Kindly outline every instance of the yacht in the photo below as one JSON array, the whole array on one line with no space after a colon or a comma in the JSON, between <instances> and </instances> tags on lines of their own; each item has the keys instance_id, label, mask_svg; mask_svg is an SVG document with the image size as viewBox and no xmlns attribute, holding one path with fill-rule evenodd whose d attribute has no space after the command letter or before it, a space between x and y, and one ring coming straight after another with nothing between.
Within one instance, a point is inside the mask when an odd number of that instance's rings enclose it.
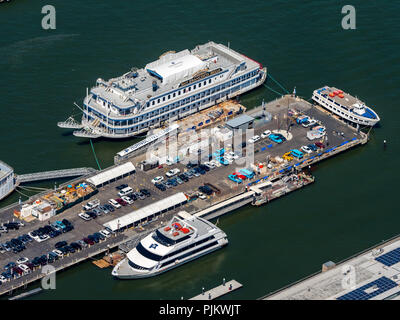
<instances>
[{"instance_id":1,"label":"yacht","mask_svg":"<svg viewBox=\"0 0 400 320\"><path fill-rule=\"evenodd\" d=\"M268 70L258 62L222 44L209 42L190 50L186 49L179 52L169 51L161 55L158 60L151 62L141 69L133 68L121 76L107 80L97 79L95 86L88 90L83 102L83 107L79 107L83 113L81 121L76 121L72 116L63 122L59 122L58 126L62 128L76 129L73 134L79 137L96 138L100 137L115 138L124 138L141 134L158 127L164 127L173 121L178 120L221 102L239 95L259 86L266 80Z\"/></svg>"},{"instance_id":2,"label":"yacht","mask_svg":"<svg viewBox=\"0 0 400 320\"><path fill-rule=\"evenodd\" d=\"M131 279L144 278L158 275L223 247L228 244L227 235L220 229L210 222L202 218L190 215L187 212L181 211L170 220L168 224L158 229L146 236L127 254L126 258L119 262L112 271L113 276L120 279Z\"/></svg>"},{"instance_id":3,"label":"yacht","mask_svg":"<svg viewBox=\"0 0 400 320\"><path fill-rule=\"evenodd\" d=\"M318 104L337 115L341 118L356 124L366 126L373 126L380 121L380 119L376 112L369 107L363 102L357 98L341 90L334 87L325 86L314 91L312 98Z\"/></svg>"}]
</instances>

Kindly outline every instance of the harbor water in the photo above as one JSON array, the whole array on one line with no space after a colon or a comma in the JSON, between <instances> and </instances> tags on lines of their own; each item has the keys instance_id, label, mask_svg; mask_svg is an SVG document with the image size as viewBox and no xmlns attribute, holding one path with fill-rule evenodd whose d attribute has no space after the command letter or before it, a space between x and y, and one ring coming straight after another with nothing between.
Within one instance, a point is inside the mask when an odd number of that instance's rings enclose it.
<instances>
[{"instance_id":1,"label":"harbor water","mask_svg":"<svg viewBox=\"0 0 400 320\"><path fill-rule=\"evenodd\" d=\"M254 299L319 270L326 260L339 261L357 252L400 233L400 217L395 205L398 193L400 138L399 84L400 80L399 2L351 1L356 10L356 30L344 30L341 26L343 1L245 1L133 1L115 0L111 2L52 0L57 13L56 30L43 30L41 26L43 1L18 0L8 4L0 4L0 142L0 159L11 165L19 173L79 167L97 167L89 141L57 127L57 122L79 113L73 102L81 105L87 89L100 77L106 79L123 74L133 66L142 67L168 50L182 50L210 40L226 44L268 67L268 71L291 93L296 86L297 94L308 99L314 89L327 85L334 86L361 98L379 114L382 123L371 131L369 143L319 164L314 171L316 183L260 208L247 206L219 219L218 225L227 233L230 243L227 247L155 278L129 281L112 280L110 269L99 269L89 261L57 275L57 289L44 292L29 299L172 299L189 298L220 284L223 278L238 280L244 287L221 299ZM101 139L94 141L94 148L102 169L112 164L115 153L139 140L132 138L120 141ZM241 103L250 108L278 97L274 92L262 87L241 97ZM19 200L19 194L15 193L0 203L0 208ZM41 187L53 187L54 181L31 184ZM280 87L268 82L276 91L284 93Z\"/></svg>"}]
</instances>

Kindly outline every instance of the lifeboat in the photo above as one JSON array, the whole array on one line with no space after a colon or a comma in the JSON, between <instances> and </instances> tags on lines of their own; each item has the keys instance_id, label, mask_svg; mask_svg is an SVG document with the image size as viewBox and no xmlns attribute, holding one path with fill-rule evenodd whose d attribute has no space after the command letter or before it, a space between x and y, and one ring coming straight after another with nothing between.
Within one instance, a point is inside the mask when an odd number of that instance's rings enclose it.
<instances>
[{"instance_id":1,"label":"lifeboat","mask_svg":"<svg viewBox=\"0 0 400 320\"><path fill-rule=\"evenodd\" d=\"M173 225L177 230L178 228L178 230L182 228L181 224L176 222L177 223L173 223Z\"/></svg>"},{"instance_id":2,"label":"lifeboat","mask_svg":"<svg viewBox=\"0 0 400 320\"><path fill-rule=\"evenodd\" d=\"M182 228L181 231L186 234L189 233L190 230L187 228Z\"/></svg>"},{"instance_id":3,"label":"lifeboat","mask_svg":"<svg viewBox=\"0 0 400 320\"><path fill-rule=\"evenodd\" d=\"M172 229L170 227L166 227L165 226L164 231L168 231Z\"/></svg>"},{"instance_id":4,"label":"lifeboat","mask_svg":"<svg viewBox=\"0 0 400 320\"><path fill-rule=\"evenodd\" d=\"M173 233L173 236L178 236L179 234L179 232L177 231Z\"/></svg>"},{"instance_id":5,"label":"lifeboat","mask_svg":"<svg viewBox=\"0 0 400 320\"><path fill-rule=\"evenodd\" d=\"M344 96L341 92L338 96L341 98L344 98Z\"/></svg>"},{"instance_id":6,"label":"lifeboat","mask_svg":"<svg viewBox=\"0 0 400 320\"><path fill-rule=\"evenodd\" d=\"M329 95L330 97L334 97L335 95L332 91Z\"/></svg>"}]
</instances>

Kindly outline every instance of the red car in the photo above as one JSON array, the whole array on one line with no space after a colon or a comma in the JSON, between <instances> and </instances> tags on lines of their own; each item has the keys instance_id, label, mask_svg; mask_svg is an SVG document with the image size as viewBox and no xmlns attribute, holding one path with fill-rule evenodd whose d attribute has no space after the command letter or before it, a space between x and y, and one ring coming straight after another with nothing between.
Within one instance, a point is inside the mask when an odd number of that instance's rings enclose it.
<instances>
[{"instance_id":1,"label":"red car","mask_svg":"<svg viewBox=\"0 0 400 320\"><path fill-rule=\"evenodd\" d=\"M127 202L120 198L118 198L114 200L117 201L120 205L125 206L128 204Z\"/></svg>"},{"instance_id":2,"label":"red car","mask_svg":"<svg viewBox=\"0 0 400 320\"><path fill-rule=\"evenodd\" d=\"M238 172L236 172L232 174L235 175L242 180L246 180L247 178L247 177Z\"/></svg>"},{"instance_id":3,"label":"red car","mask_svg":"<svg viewBox=\"0 0 400 320\"><path fill-rule=\"evenodd\" d=\"M83 241L89 245L94 245L94 241L92 241L92 240L88 238L84 238Z\"/></svg>"},{"instance_id":4,"label":"red car","mask_svg":"<svg viewBox=\"0 0 400 320\"><path fill-rule=\"evenodd\" d=\"M12 267L12 273L17 274L20 276L23 275L23 271L22 269L18 267L14 267L13 269Z\"/></svg>"},{"instance_id":5,"label":"red car","mask_svg":"<svg viewBox=\"0 0 400 320\"><path fill-rule=\"evenodd\" d=\"M316 147L323 149L321 148L325 148L325 145L324 144L320 142L316 142L315 145L316 146L318 146Z\"/></svg>"}]
</instances>

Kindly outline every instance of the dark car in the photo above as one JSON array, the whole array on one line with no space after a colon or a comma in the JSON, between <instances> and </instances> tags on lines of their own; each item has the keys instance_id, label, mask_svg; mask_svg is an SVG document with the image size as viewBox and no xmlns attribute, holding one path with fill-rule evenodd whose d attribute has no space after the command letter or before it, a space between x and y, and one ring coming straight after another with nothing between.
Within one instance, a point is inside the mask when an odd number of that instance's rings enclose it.
<instances>
[{"instance_id":1,"label":"dark car","mask_svg":"<svg viewBox=\"0 0 400 320\"><path fill-rule=\"evenodd\" d=\"M116 187L117 190L121 190L128 187L128 185L126 184L122 184Z\"/></svg>"},{"instance_id":2,"label":"dark car","mask_svg":"<svg viewBox=\"0 0 400 320\"><path fill-rule=\"evenodd\" d=\"M200 164L202 165L199 165L199 169L200 168L206 171L207 173L210 169L210 168L204 164Z\"/></svg>"},{"instance_id":3,"label":"dark car","mask_svg":"<svg viewBox=\"0 0 400 320\"><path fill-rule=\"evenodd\" d=\"M84 238L83 241L89 245L94 245L94 241L88 238Z\"/></svg>"},{"instance_id":4,"label":"dark car","mask_svg":"<svg viewBox=\"0 0 400 320\"><path fill-rule=\"evenodd\" d=\"M59 241L61 242L57 242L55 245L55 248L58 249L59 249L67 245L67 242L65 241Z\"/></svg>"},{"instance_id":5,"label":"dark car","mask_svg":"<svg viewBox=\"0 0 400 320\"><path fill-rule=\"evenodd\" d=\"M125 206L128 204L127 202L120 198L117 198L115 199L120 205Z\"/></svg>"},{"instance_id":6,"label":"dark car","mask_svg":"<svg viewBox=\"0 0 400 320\"><path fill-rule=\"evenodd\" d=\"M166 183L175 187L176 186L179 184L177 182L176 179L168 179Z\"/></svg>"},{"instance_id":7,"label":"dark car","mask_svg":"<svg viewBox=\"0 0 400 320\"><path fill-rule=\"evenodd\" d=\"M180 174L178 177L185 182L189 181L189 178L184 174Z\"/></svg>"},{"instance_id":8,"label":"dark car","mask_svg":"<svg viewBox=\"0 0 400 320\"><path fill-rule=\"evenodd\" d=\"M43 266L47 264L48 260L47 256L46 255L42 255L39 259L39 263Z\"/></svg>"},{"instance_id":9,"label":"dark car","mask_svg":"<svg viewBox=\"0 0 400 320\"><path fill-rule=\"evenodd\" d=\"M6 223L2 226L6 227L9 230L17 230L19 229L19 225L11 223Z\"/></svg>"},{"instance_id":10,"label":"dark car","mask_svg":"<svg viewBox=\"0 0 400 320\"><path fill-rule=\"evenodd\" d=\"M47 261L49 263L53 263L55 260L53 256L49 255L48 254Z\"/></svg>"},{"instance_id":11,"label":"dark car","mask_svg":"<svg viewBox=\"0 0 400 320\"><path fill-rule=\"evenodd\" d=\"M36 257L32 259L31 264L35 267L39 266L41 264L40 262L40 258L38 257Z\"/></svg>"},{"instance_id":12,"label":"dark car","mask_svg":"<svg viewBox=\"0 0 400 320\"><path fill-rule=\"evenodd\" d=\"M79 244L75 242L71 242L73 243L70 243L70 246L76 250L80 250L78 251L82 250L82 246Z\"/></svg>"},{"instance_id":13,"label":"dark car","mask_svg":"<svg viewBox=\"0 0 400 320\"><path fill-rule=\"evenodd\" d=\"M319 142L315 142L315 146L318 146L316 147L323 149L321 148L325 148L325 145L323 143Z\"/></svg>"},{"instance_id":14,"label":"dark car","mask_svg":"<svg viewBox=\"0 0 400 320\"><path fill-rule=\"evenodd\" d=\"M5 268L3 269L8 270L16 266L16 263L14 262L9 262L8 264L3 267Z\"/></svg>"},{"instance_id":15,"label":"dark car","mask_svg":"<svg viewBox=\"0 0 400 320\"><path fill-rule=\"evenodd\" d=\"M165 185L163 184L156 183L155 186L157 188L162 191L165 191L166 189Z\"/></svg>"},{"instance_id":16,"label":"dark car","mask_svg":"<svg viewBox=\"0 0 400 320\"><path fill-rule=\"evenodd\" d=\"M315 144L310 144L306 146L313 151L316 151L317 150L317 146L316 148Z\"/></svg>"},{"instance_id":17,"label":"dark car","mask_svg":"<svg viewBox=\"0 0 400 320\"><path fill-rule=\"evenodd\" d=\"M23 270L21 268L17 267L13 267L11 270L12 273L19 276L23 275Z\"/></svg>"},{"instance_id":18,"label":"dark car","mask_svg":"<svg viewBox=\"0 0 400 320\"><path fill-rule=\"evenodd\" d=\"M206 194L207 195L211 195L213 192L213 190L209 187L205 185L203 186L201 186L197 189L200 189L198 190Z\"/></svg>"},{"instance_id":19,"label":"dark car","mask_svg":"<svg viewBox=\"0 0 400 320\"><path fill-rule=\"evenodd\" d=\"M31 270L33 270L35 266L34 265L33 263L29 262L24 264Z\"/></svg>"},{"instance_id":20,"label":"dark car","mask_svg":"<svg viewBox=\"0 0 400 320\"><path fill-rule=\"evenodd\" d=\"M57 260L59 259L57 258L59 258L57 254L53 252L49 252L48 254L49 258L52 257L54 261Z\"/></svg>"},{"instance_id":21,"label":"dark car","mask_svg":"<svg viewBox=\"0 0 400 320\"><path fill-rule=\"evenodd\" d=\"M89 235L88 238L89 239L95 242L95 243L99 243L100 239L97 237L93 235Z\"/></svg>"},{"instance_id":22,"label":"dark car","mask_svg":"<svg viewBox=\"0 0 400 320\"><path fill-rule=\"evenodd\" d=\"M193 168L198 166L198 162L194 162L193 161L189 162L186 166L188 169Z\"/></svg>"},{"instance_id":23,"label":"dark car","mask_svg":"<svg viewBox=\"0 0 400 320\"><path fill-rule=\"evenodd\" d=\"M100 233L98 232L97 232L92 235L96 237L97 237L101 240L105 240L106 237Z\"/></svg>"},{"instance_id":24,"label":"dark car","mask_svg":"<svg viewBox=\"0 0 400 320\"><path fill-rule=\"evenodd\" d=\"M72 225L72 224L69 220L65 219L63 219L62 222L65 226Z\"/></svg>"},{"instance_id":25,"label":"dark car","mask_svg":"<svg viewBox=\"0 0 400 320\"><path fill-rule=\"evenodd\" d=\"M66 246L63 248L70 253L75 253L75 249L70 245Z\"/></svg>"},{"instance_id":26,"label":"dark car","mask_svg":"<svg viewBox=\"0 0 400 320\"><path fill-rule=\"evenodd\" d=\"M114 212L115 210L113 206L109 204L105 204L104 207L106 207L108 211L109 210L110 212Z\"/></svg>"},{"instance_id":27,"label":"dark car","mask_svg":"<svg viewBox=\"0 0 400 320\"><path fill-rule=\"evenodd\" d=\"M194 170L202 175L206 174L206 171L199 166L199 167L194 168Z\"/></svg>"},{"instance_id":28,"label":"dark car","mask_svg":"<svg viewBox=\"0 0 400 320\"><path fill-rule=\"evenodd\" d=\"M140 189L140 192L147 197L150 197L151 195L150 191L146 189Z\"/></svg>"},{"instance_id":29,"label":"dark car","mask_svg":"<svg viewBox=\"0 0 400 320\"><path fill-rule=\"evenodd\" d=\"M67 225L65 229L65 232L68 232L73 230L75 228L71 225Z\"/></svg>"},{"instance_id":30,"label":"dark car","mask_svg":"<svg viewBox=\"0 0 400 320\"><path fill-rule=\"evenodd\" d=\"M89 211L85 213L88 215L93 219L97 218L97 214L92 211Z\"/></svg>"}]
</instances>

